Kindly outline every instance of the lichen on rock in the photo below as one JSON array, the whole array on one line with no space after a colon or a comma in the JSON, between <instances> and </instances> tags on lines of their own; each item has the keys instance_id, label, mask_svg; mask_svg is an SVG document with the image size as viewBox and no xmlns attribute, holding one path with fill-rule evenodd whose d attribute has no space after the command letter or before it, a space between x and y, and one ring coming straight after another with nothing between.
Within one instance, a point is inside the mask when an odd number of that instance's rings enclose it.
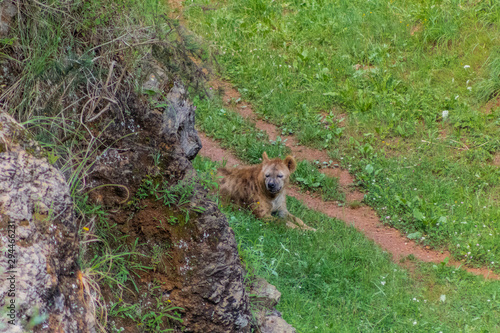
<instances>
[{"instance_id":1,"label":"lichen on rock","mask_svg":"<svg viewBox=\"0 0 500 333\"><path fill-rule=\"evenodd\" d=\"M0 152L0 244L3 253L0 259L0 273L2 277L0 284L0 307L7 312L0 317L0 332L22 332L32 330L39 332L94 332L93 319L86 306L83 298L82 287L76 276L78 269L76 258L78 252L77 231L69 189L63 176L45 158L40 157L41 149L29 137L28 133L11 117L0 109L0 144L2 148Z\"/></svg>"}]
</instances>

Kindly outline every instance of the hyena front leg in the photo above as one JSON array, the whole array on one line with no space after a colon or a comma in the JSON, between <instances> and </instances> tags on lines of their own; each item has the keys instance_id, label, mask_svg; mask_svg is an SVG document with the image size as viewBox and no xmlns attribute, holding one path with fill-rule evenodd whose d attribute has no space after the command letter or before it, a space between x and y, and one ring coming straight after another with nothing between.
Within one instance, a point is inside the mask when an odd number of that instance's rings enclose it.
<instances>
[{"instance_id":1,"label":"hyena front leg","mask_svg":"<svg viewBox=\"0 0 500 333\"><path fill-rule=\"evenodd\" d=\"M278 216L285 219L287 227L292 228L298 228L306 230L315 231L317 230L308 226L299 218L293 215L286 210L284 209L276 212L274 213Z\"/></svg>"}]
</instances>

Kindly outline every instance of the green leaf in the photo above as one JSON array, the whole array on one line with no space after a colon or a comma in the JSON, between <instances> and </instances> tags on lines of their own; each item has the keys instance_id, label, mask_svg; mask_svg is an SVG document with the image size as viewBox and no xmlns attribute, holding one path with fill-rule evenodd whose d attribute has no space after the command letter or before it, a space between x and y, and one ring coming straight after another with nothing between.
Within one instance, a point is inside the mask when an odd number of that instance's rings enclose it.
<instances>
[{"instance_id":1,"label":"green leaf","mask_svg":"<svg viewBox=\"0 0 500 333\"><path fill-rule=\"evenodd\" d=\"M366 165L365 170L368 174L372 174L374 172L374 168L371 164L367 164L369 165Z\"/></svg>"},{"instance_id":2,"label":"green leaf","mask_svg":"<svg viewBox=\"0 0 500 333\"><path fill-rule=\"evenodd\" d=\"M407 238L412 240L419 239L422 235L422 233L420 232L413 232L415 233L411 233L407 235Z\"/></svg>"},{"instance_id":3,"label":"green leaf","mask_svg":"<svg viewBox=\"0 0 500 333\"><path fill-rule=\"evenodd\" d=\"M421 221L423 221L425 217L424 216L417 208L414 208L413 213L413 217L418 220Z\"/></svg>"}]
</instances>

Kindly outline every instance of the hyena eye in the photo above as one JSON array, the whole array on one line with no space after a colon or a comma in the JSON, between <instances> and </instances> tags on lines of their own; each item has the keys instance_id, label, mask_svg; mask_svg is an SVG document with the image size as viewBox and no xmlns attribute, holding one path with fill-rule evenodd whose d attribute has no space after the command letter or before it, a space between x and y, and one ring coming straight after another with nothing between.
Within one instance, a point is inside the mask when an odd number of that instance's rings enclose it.
<instances>
[{"instance_id":1,"label":"hyena eye","mask_svg":"<svg viewBox=\"0 0 500 333\"><path fill-rule=\"evenodd\" d=\"M283 178L283 175L279 175L276 177L280 178Z\"/></svg>"},{"instance_id":2,"label":"hyena eye","mask_svg":"<svg viewBox=\"0 0 500 333\"><path fill-rule=\"evenodd\" d=\"M270 174L266 174L265 176L266 178L270 177Z\"/></svg>"}]
</instances>

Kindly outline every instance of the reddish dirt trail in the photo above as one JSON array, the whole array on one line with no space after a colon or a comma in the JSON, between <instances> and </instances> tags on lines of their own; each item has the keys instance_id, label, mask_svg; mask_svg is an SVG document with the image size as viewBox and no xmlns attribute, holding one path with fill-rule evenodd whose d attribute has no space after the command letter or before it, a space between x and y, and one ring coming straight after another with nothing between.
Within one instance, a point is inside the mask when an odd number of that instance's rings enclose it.
<instances>
[{"instance_id":1,"label":"reddish dirt trail","mask_svg":"<svg viewBox=\"0 0 500 333\"><path fill-rule=\"evenodd\" d=\"M354 209L347 206L339 206L337 202L325 202L318 198L300 192L298 188L292 186L289 190L288 194L302 201L310 208L322 212L328 216L342 220L348 225L352 225L380 246L384 250L392 254L394 260L397 264L401 259L411 255L424 262L442 263L447 257L451 259L451 254L447 251L438 251L422 247L415 242L404 237L398 230L384 225L380 222L380 218L374 210L367 206L363 206ZM227 82L212 80L209 84L216 89L221 89L224 93L223 99L226 107L255 122L257 128L266 132L271 140L275 140L281 131L275 126L257 118L249 104L240 102L235 106L231 106L229 102L237 100L241 98L240 94ZM203 146L200 154L213 160L222 161L223 159L227 160L227 166L242 165L245 164L229 152L221 148L218 143L200 133ZM330 176L337 177L341 186L345 193L347 202L355 200L362 201L364 194L352 188L354 178L348 171L339 168L333 169L320 169L320 171ZM317 160L321 162L331 160L326 152L299 145L293 136L287 136L282 139L287 139L286 144L291 150L293 155L299 160L307 160L312 161ZM462 262L450 260L447 264L462 268L474 274L483 276L488 279L500 279L499 275L486 268L472 268L463 266Z\"/></svg>"}]
</instances>

